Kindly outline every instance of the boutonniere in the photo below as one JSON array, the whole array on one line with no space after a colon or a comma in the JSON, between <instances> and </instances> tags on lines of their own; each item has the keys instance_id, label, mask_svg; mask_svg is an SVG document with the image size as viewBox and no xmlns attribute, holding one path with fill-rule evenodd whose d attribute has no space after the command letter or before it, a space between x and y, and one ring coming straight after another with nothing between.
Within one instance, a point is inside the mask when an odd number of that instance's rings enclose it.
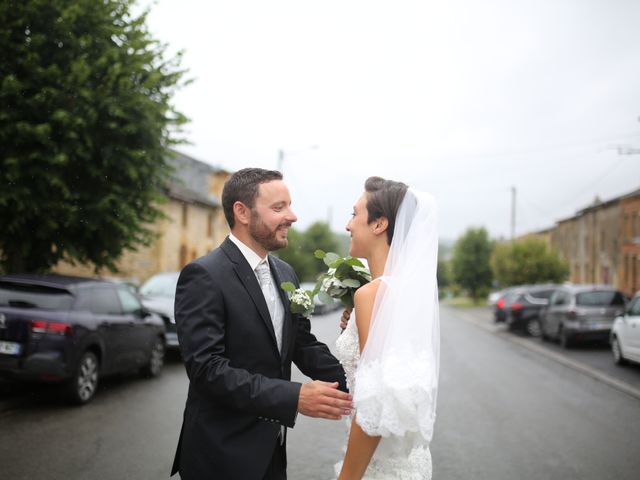
<instances>
[{"instance_id":1,"label":"boutonniere","mask_svg":"<svg viewBox=\"0 0 640 480\"><path fill-rule=\"evenodd\" d=\"M292 313L299 314L307 318L310 318L314 310L314 297L317 292L300 288L296 288L294 284L290 282L282 282L281 287L288 295L290 302L290 309Z\"/></svg>"}]
</instances>

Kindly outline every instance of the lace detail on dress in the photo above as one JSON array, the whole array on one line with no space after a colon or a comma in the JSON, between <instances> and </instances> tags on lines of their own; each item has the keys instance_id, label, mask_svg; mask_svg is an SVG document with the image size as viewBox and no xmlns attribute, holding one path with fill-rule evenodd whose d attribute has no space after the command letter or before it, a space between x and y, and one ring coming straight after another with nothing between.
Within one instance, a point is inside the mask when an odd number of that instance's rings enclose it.
<instances>
[{"instance_id":1,"label":"lace detail on dress","mask_svg":"<svg viewBox=\"0 0 640 480\"><path fill-rule=\"evenodd\" d=\"M352 395L355 390L355 373L360 355L359 341L355 319L351 318L345 329L336 341L336 356L342 365L345 372L348 388Z\"/></svg>"},{"instance_id":2,"label":"lace detail on dress","mask_svg":"<svg viewBox=\"0 0 640 480\"><path fill-rule=\"evenodd\" d=\"M354 393L354 403L357 407L357 422L367 434L374 436L403 436L409 432L419 432L427 444L432 437L435 412L437 379L433 359L428 356L427 352L421 352L413 355L409 352L389 352L382 361L378 360L360 364L355 375L358 383L358 389Z\"/></svg>"},{"instance_id":3,"label":"lace detail on dress","mask_svg":"<svg viewBox=\"0 0 640 480\"><path fill-rule=\"evenodd\" d=\"M381 440L365 475L363 480L430 480L432 476L432 462L429 449L421 435L410 431L402 436L389 436L388 432ZM372 374L380 373L373 371L364 374L357 370L360 357L359 340L355 319L351 318L346 328L336 341L336 356L343 366L349 390L354 395L356 391L356 376L359 383L358 390L362 389L360 383L365 383L364 390L370 392L375 388L368 384ZM413 385L412 378L424 375L419 366L400 363L397 368L393 367L384 374L391 374L391 370L397 374L389 386L398 387ZM411 399L405 398L405 394L411 396L413 389L402 389L402 394L394 396L393 408L399 407L397 412L401 419L404 411L406 411L405 404L412 405ZM388 409L380 409L379 415L389 416L388 426L389 433L398 430L393 426L400 422ZM364 409L377 409L382 403L364 402ZM359 404L357 413L359 425L367 431L361 422L360 412L363 407ZM337 477L342 466L342 461L334 466ZM352 418L347 417L347 439ZM418 431L420 427L416 424L412 431ZM376 389L376 395L383 394ZM422 361L416 365L425 365Z\"/></svg>"}]
</instances>

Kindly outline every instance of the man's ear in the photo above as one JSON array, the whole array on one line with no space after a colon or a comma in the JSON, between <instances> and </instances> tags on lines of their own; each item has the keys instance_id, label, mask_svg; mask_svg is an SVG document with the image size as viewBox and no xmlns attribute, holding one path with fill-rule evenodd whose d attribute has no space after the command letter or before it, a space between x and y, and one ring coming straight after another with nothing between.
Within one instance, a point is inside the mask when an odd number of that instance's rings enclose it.
<instances>
[{"instance_id":1,"label":"man's ear","mask_svg":"<svg viewBox=\"0 0 640 480\"><path fill-rule=\"evenodd\" d=\"M374 234L379 235L385 233L389 225L389 223L388 218L387 218L383 216L377 219L373 222L374 226L373 231Z\"/></svg>"},{"instance_id":2,"label":"man's ear","mask_svg":"<svg viewBox=\"0 0 640 480\"><path fill-rule=\"evenodd\" d=\"M246 205L239 201L236 201L233 206L233 211L236 222L237 222L243 225L248 225L250 220L251 212L249 208Z\"/></svg>"}]
</instances>

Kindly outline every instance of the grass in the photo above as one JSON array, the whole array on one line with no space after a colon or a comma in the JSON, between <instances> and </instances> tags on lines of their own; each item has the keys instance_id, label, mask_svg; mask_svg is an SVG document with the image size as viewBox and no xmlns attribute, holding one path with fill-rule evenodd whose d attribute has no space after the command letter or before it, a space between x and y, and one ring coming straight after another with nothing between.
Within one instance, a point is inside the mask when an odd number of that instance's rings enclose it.
<instances>
[{"instance_id":1,"label":"grass","mask_svg":"<svg viewBox=\"0 0 640 480\"><path fill-rule=\"evenodd\" d=\"M470 308L482 306L486 306L486 300L482 298L474 302L471 297L463 296L460 296L451 298L444 300L444 303L451 306L461 308Z\"/></svg>"}]
</instances>

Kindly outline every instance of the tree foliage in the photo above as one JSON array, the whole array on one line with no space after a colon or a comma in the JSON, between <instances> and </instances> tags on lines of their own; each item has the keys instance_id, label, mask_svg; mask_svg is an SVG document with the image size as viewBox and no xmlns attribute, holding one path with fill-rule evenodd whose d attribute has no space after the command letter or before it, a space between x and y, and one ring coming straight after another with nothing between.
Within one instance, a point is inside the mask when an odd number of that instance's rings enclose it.
<instances>
[{"instance_id":1,"label":"tree foliage","mask_svg":"<svg viewBox=\"0 0 640 480\"><path fill-rule=\"evenodd\" d=\"M166 60L165 47L151 37L145 26L146 13L134 17L131 12L132 0L31 0L0 2L0 9L0 131L0 263L5 271L45 271L62 259L115 269L115 261L124 251L149 242L152 236L149 226L162 215L157 205L170 174L166 157L185 118L169 104L174 91L184 84L179 55Z\"/></svg>"},{"instance_id":2,"label":"tree foliage","mask_svg":"<svg viewBox=\"0 0 640 480\"><path fill-rule=\"evenodd\" d=\"M315 281L319 274L326 272L327 268L323 261L315 257L314 252L319 249L326 252L329 251L336 252L340 250L338 236L329 228L328 224L321 222L316 222L308 227L305 231L301 232L295 229L290 229L288 238L289 242L288 247L278 252L278 256L285 261L292 265L301 281Z\"/></svg>"},{"instance_id":3,"label":"tree foliage","mask_svg":"<svg viewBox=\"0 0 640 480\"><path fill-rule=\"evenodd\" d=\"M550 248L544 240L533 238L529 238L518 241L498 244L494 250L491 259L491 265L494 276L501 286L506 286L542 283L559 283L567 279L569 272L568 264L560 259L557 253Z\"/></svg>"},{"instance_id":4,"label":"tree foliage","mask_svg":"<svg viewBox=\"0 0 640 480\"><path fill-rule=\"evenodd\" d=\"M451 271L454 281L458 283L462 288L466 289L471 297L476 300L486 291L490 288L492 279L492 274L490 266L490 258L493 247L492 243L485 228L481 227L479 228L469 228L456 242L453 249L451 264Z\"/></svg>"}]
</instances>

